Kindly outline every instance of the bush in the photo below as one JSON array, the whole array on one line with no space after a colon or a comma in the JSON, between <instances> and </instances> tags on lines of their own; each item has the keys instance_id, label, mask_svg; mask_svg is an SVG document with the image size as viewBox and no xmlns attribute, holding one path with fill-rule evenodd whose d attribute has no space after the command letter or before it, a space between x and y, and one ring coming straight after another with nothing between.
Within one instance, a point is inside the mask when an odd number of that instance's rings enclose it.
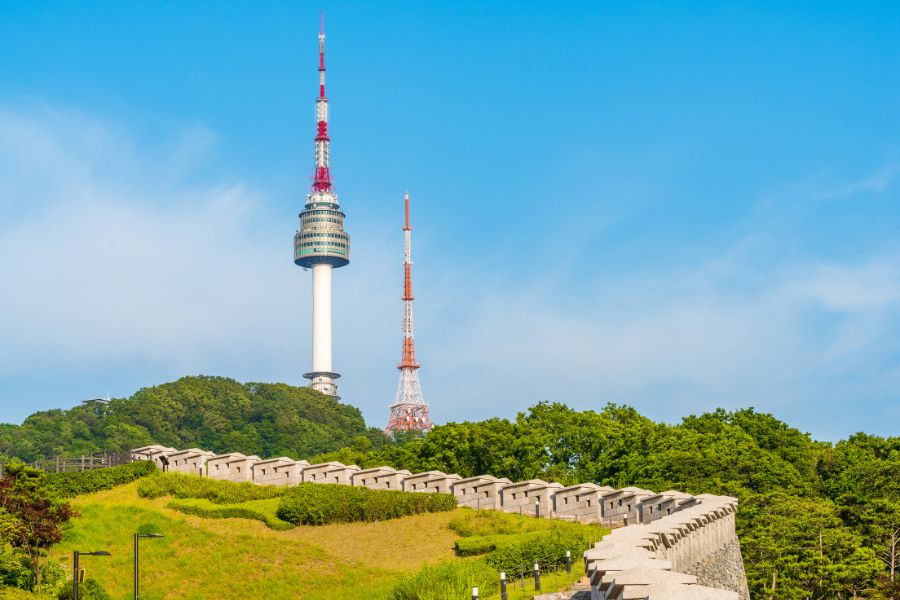
<instances>
[{"instance_id":1,"label":"bush","mask_svg":"<svg viewBox=\"0 0 900 600\"><path fill-rule=\"evenodd\" d=\"M452 562L444 562L425 567L414 574L402 578L390 593L389 600L470 600L472 587L478 586L480 595L486 597L499 589L498 573L482 559L466 559Z\"/></svg>"},{"instance_id":2,"label":"bush","mask_svg":"<svg viewBox=\"0 0 900 600\"><path fill-rule=\"evenodd\" d=\"M87 578L84 582L79 584L79 600L112 600L112 598L96 580ZM73 596L72 581L69 581L65 587L60 591L57 600L71 600Z\"/></svg>"},{"instance_id":3,"label":"bush","mask_svg":"<svg viewBox=\"0 0 900 600\"><path fill-rule=\"evenodd\" d=\"M205 499L217 504L238 504L249 501L281 497L286 493L287 487L258 485L250 482L240 483L216 480L187 474L157 472L153 476L142 479L138 486L138 495L144 498L156 498L164 496L171 496L184 499L190 498Z\"/></svg>"},{"instance_id":4,"label":"bush","mask_svg":"<svg viewBox=\"0 0 900 600\"><path fill-rule=\"evenodd\" d=\"M110 489L150 475L157 470L155 464L151 461L137 461L124 465L80 472L58 473L48 473L46 477L46 485L49 490L59 496L65 498Z\"/></svg>"},{"instance_id":5,"label":"bush","mask_svg":"<svg viewBox=\"0 0 900 600\"><path fill-rule=\"evenodd\" d=\"M412 493L399 491L377 490L333 484L322 484L304 483L290 489L283 497L277 513L280 519L298 525L320 525L330 523L386 520L416 514L454 510L456 506L456 498L449 494L425 493Z\"/></svg>"},{"instance_id":6,"label":"bush","mask_svg":"<svg viewBox=\"0 0 900 600\"><path fill-rule=\"evenodd\" d=\"M13 587L0 587L0 600L40 600L41 597L31 592Z\"/></svg>"},{"instance_id":7,"label":"bush","mask_svg":"<svg viewBox=\"0 0 900 600\"><path fill-rule=\"evenodd\" d=\"M4 542L0 548L0 586L10 586L14 588L25 589L30 589L33 577L33 571L27 556L20 548L13 548L8 542Z\"/></svg>"},{"instance_id":8,"label":"bush","mask_svg":"<svg viewBox=\"0 0 900 600\"><path fill-rule=\"evenodd\" d=\"M217 519L238 518L256 520L263 522L271 529L282 531L292 529L294 525L247 506L218 506L210 507L190 502L173 500L167 504L168 508L184 513L210 519Z\"/></svg>"},{"instance_id":9,"label":"bush","mask_svg":"<svg viewBox=\"0 0 900 600\"><path fill-rule=\"evenodd\" d=\"M531 566L536 563L543 569L549 569L566 565L565 553L569 550L576 559L589 544L589 531L581 531L567 527L558 527L546 531L532 532L508 536L499 536L492 550L485 555L485 562L496 571L514 572L524 566L526 571L531 570Z\"/></svg>"}]
</instances>

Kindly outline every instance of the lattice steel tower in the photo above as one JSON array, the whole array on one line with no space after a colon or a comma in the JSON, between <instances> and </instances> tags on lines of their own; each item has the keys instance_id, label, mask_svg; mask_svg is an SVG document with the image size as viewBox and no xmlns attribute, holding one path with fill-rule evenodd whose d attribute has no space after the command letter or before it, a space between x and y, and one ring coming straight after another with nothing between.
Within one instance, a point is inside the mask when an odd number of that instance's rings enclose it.
<instances>
[{"instance_id":1,"label":"lattice steel tower","mask_svg":"<svg viewBox=\"0 0 900 600\"><path fill-rule=\"evenodd\" d=\"M429 408L422 395L418 374L420 366L416 360L414 342L413 296L411 278L411 228L409 222L409 197L407 192L405 196L404 256L404 289L402 298L404 310L402 326L403 336L402 357L398 368L400 372L396 400L391 406L390 418L385 430L385 435L400 431L430 431L433 426L429 416Z\"/></svg>"},{"instance_id":2,"label":"lattice steel tower","mask_svg":"<svg viewBox=\"0 0 900 600\"><path fill-rule=\"evenodd\" d=\"M325 47L324 18L322 16L319 37L319 94L316 100L317 132L315 139L315 171L311 190L307 196L305 207L300 214L300 227L294 238L294 263L312 271L313 311L312 353L312 370L303 376L310 380L310 387L331 396L337 396L337 387L333 381L341 376L332 369L332 330L331 307L332 269L348 265L350 254L349 235L342 229L345 215L340 209L338 198L332 187L329 164L328 103L325 93Z\"/></svg>"}]
</instances>

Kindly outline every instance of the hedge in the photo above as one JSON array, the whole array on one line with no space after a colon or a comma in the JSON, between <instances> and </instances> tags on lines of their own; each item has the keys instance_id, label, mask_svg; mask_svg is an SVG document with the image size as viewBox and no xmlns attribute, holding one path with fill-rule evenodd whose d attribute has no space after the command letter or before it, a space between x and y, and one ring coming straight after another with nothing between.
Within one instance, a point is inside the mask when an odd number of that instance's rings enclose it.
<instances>
[{"instance_id":1,"label":"hedge","mask_svg":"<svg viewBox=\"0 0 900 600\"><path fill-rule=\"evenodd\" d=\"M559 526L562 522L545 519L537 519L533 517L490 510L476 510L465 507L451 518L448 527L463 537L499 535L504 534L515 534L546 530Z\"/></svg>"},{"instance_id":2,"label":"hedge","mask_svg":"<svg viewBox=\"0 0 900 600\"><path fill-rule=\"evenodd\" d=\"M478 586L481 596L485 597L497 591L499 587L497 572L482 559L467 559L463 560L444 562L424 567L414 574L403 577L390 592L389 600L470 600L472 588Z\"/></svg>"},{"instance_id":3,"label":"hedge","mask_svg":"<svg viewBox=\"0 0 900 600\"><path fill-rule=\"evenodd\" d=\"M242 506L218 506L210 507L183 501L174 500L166 504L168 508L184 513L210 519L217 519L238 518L256 520L263 522L271 529L281 531L292 529L294 525L248 507Z\"/></svg>"},{"instance_id":4,"label":"hedge","mask_svg":"<svg viewBox=\"0 0 900 600\"><path fill-rule=\"evenodd\" d=\"M136 461L125 465L79 472L55 473L49 473L46 478L47 487L61 497L67 498L89 493L110 489L153 474L156 470L155 464L151 461Z\"/></svg>"},{"instance_id":5,"label":"hedge","mask_svg":"<svg viewBox=\"0 0 900 600\"><path fill-rule=\"evenodd\" d=\"M285 494L286 488L279 486L268 486L245 482L240 483L216 480L195 475L175 473L157 473L150 477L143 479L138 486L138 495L144 498L156 498L164 496L171 496L184 499L190 498L199 499L205 499L217 504L237 504L253 500L276 498Z\"/></svg>"},{"instance_id":6,"label":"hedge","mask_svg":"<svg viewBox=\"0 0 900 600\"><path fill-rule=\"evenodd\" d=\"M578 531L572 528L561 527L545 531L505 536L497 536L507 538L495 541L494 548L485 555L485 562L496 571L514 572L524 565L528 569L534 562L548 569L565 565L565 552L570 551L576 558L588 546L590 534L586 531Z\"/></svg>"},{"instance_id":7,"label":"hedge","mask_svg":"<svg viewBox=\"0 0 900 600\"><path fill-rule=\"evenodd\" d=\"M416 514L454 510L457 504L455 497L449 494L429 493L414 493L398 491L378 490L334 484L303 483L289 490L283 497L277 513L280 519L298 525L319 525L331 523L386 520Z\"/></svg>"}]
</instances>

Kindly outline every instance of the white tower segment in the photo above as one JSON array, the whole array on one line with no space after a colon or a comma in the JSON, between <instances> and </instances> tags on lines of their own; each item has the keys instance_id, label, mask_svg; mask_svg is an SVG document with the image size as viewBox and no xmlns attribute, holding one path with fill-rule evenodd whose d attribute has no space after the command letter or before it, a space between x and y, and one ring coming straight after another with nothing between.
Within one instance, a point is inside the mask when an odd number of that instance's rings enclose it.
<instances>
[{"instance_id":1,"label":"white tower segment","mask_svg":"<svg viewBox=\"0 0 900 600\"><path fill-rule=\"evenodd\" d=\"M328 395L337 396L337 387L333 381L341 376L332 369L332 269L348 265L350 256L349 235L343 230L344 214L340 209L337 196L332 187L330 172L330 139L328 135L328 102L325 92L325 39L323 19L318 39L319 45L319 94L316 100L317 132L315 139L315 169L312 188L307 197L304 210L300 214L300 227L294 238L294 263L312 270L313 311L312 370L303 376L310 380L310 387Z\"/></svg>"}]
</instances>

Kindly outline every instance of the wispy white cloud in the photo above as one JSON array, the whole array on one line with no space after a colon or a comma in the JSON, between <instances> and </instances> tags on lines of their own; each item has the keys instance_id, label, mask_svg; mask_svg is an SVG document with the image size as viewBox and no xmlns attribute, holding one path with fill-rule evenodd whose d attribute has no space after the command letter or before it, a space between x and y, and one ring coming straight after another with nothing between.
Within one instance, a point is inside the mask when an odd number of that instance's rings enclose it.
<instances>
[{"instance_id":1,"label":"wispy white cloud","mask_svg":"<svg viewBox=\"0 0 900 600\"><path fill-rule=\"evenodd\" d=\"M47 370L48 362L82 368L106 360L167 362L190 371L214 367L219 360L235 361L248 350L265 350L256 340L266 339L271 354L288 345L279 334L285 329L270 315L287 313L301 286L296 278L284 276L292 265L270 260L270 255L283 248L253 230L251 214L260 207L258 195L244 184L179 185L176 172L197 147L194 138L174 151L181 159L162 167L129 149L134 145L119 133L80 114L45 109L34 115L0 114L0 136L3 155L16 160L4 161L2 202L7 221L0 231L0 276L6 292L0 297L0 373L9 376L18 372Z\"/></svg>"},{"instance_id":2,"label":"wispy white cloud","mask_svg":"<svg viewBox=\"0 0 900 600\"><path fill-rule=\"evenodd\" d=\"M882 194L892 186L900 172L900 163L892 162L881 166L864 176L855 180L828 185L817 184L810 191L816 197L823 199L837 200L869 193Z\"/></svg>"}]
</instances>

